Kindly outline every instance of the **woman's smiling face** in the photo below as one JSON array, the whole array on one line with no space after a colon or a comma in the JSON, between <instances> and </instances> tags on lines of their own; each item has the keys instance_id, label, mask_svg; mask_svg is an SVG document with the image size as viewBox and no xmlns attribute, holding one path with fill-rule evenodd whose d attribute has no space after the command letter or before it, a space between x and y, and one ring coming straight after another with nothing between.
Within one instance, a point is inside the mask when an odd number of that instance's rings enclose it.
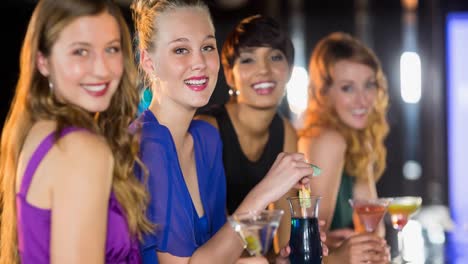
<instances>
[{"instance_id":1,"label":"woman's smiling face","mask_svg":"<svg viewBox=\"0 0 468 264\"><path fill-rule=\"evenodd\" d=\"M352 128L359 130L363 129L367 127L369 115L373 110L376 101L378 89L375 73L373 69L366 65L347 60L339 60L334 66L332 70L333 81L328 90L328 95L332 106L335 110L338 116L343 123Z\"/></svg>"}]
</instances>

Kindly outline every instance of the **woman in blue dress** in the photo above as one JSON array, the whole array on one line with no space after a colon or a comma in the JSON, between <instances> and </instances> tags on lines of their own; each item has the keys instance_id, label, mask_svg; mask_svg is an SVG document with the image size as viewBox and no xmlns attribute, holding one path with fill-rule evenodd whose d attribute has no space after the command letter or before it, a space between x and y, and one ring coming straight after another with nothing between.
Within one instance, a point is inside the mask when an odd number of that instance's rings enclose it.
<instances>
[{"instance_id":1,"label":"woman in blue dress","mask_svg":"<svg viewBox=\"0 0 468 264\"><path fill-rule=\"evenodd\" d=\"M132 5L139 44L139 55L140 67L145 77L145 84L149 86L153 94L149 108L132 124L131 129L141 134L141 158L147 169L137 168L136 172L147 184L151 197L148 216L157 226L154 234L145 237L142 247L143 263L227 263L236 262L243 250L243 244L226 220L226 185L222 157L222 144L216 128L203 121L192 120L196 110L207 103L214 89L219 69L219 62L214 29L208 9L202 1L149 0L135 0ZM294 186L307 182L313 171L301 153L280 153L265 177L245 198L234 213L263 209L270 203L277 200Z\"/></svg>"}]
</instances>

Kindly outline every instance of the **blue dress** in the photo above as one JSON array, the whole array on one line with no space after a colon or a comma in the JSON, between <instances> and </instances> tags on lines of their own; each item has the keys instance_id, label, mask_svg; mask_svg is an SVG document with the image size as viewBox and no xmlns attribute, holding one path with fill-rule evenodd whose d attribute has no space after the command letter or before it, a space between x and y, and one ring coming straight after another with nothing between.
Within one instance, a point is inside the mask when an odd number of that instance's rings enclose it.
<instances>
[{"instance_id":1,"label":"blue dress","mask_svg":"<svg viewBox=\"0 0 468 264\"><path fill-rule=\"evenodd\" d=\"M145 236L140 248L144 263L157 263L156 251L165 252L182 257L190 257L194 251L208 241L226 222L226 183L222 158L222 144L218 131L212 126L204 121L194 120L190 123L189 132L193 136L194 151L200 196L205 213L201 218L197 214L183 176L172 137L168 128L160 124L151 111L145 110L131 126L131 130L136 131L141 128L140 156L149 173L146 185L150 194L150 203L147 211L148 219L157 225L154 233ZM144 180L142 169L136 165L135 170L137 177Z\"/></svg>"}]
</instances>

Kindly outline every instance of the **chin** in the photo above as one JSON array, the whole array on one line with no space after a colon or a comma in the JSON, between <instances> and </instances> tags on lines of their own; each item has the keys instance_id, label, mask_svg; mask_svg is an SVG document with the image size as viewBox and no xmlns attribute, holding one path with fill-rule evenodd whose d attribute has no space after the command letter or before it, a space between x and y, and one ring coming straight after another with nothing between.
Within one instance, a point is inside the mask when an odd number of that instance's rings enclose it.
<instances>
[{"instance_id":1,"label":"chin","mask_svg":"<svg viewBox=\"0 0 468 264\"><path fill-rule=\"evenodd\" d=\"M87 110L87 111L92 113L103 112L107 110L108 110L109 106L111 105L109 104L105 104L107 105L91 106L84 109Z\"/></svg>"},{"instance_id":2,"label":"chin","mask_svg":"<svg viewBox=\"0 0 468 264\"><path fill-rule=\"evenodd\" d=\"M208 104L209 103L209 99L211 98L207 97L209 98L202 98L198 97L200 98L193 98L192 102L191 103L192 106L198 108L202 107Z\"/></svg>"},{"instance_id":3,"label":"chin","mask_svg":"<svg viewBox=\"0 0 468 264\"><path fill-rule=\"evenodd\" d=\"M367 128L367 123L365 124L354 124L348 125L352 128L358 130L363 130Z\"/></svg>"},{"instance_id":4,"label":"chin","mask_svg":"<svg viewBox=\"0 0 468 264\"><path fill-rule=\"evenodd\" d=\"M278 105L251 105L252 108L259 110L268 111L273 110L277 110Z\"/></svg>"},{"instance_id":5,"label":"chin","mask_svg":"<svg viewBox=\"0 0 468 264\"><path fill-rule=\"evenodd\" d=\"M258 109L267 109L276 108L279 106L280 102L271 100L245 100L237 103L248 105L253 108Z\"/></svg>"},{"instance_id":6,"label":"chin","mask_svg":"<svg viewBox=\"0 0 468 264\"><path fill-rule=\"evenodd\" d=\"M347 126L352 129L359 130L365 130L363 129L367 128L367 123L358 122L355 120L342 120L343 123Z\"/></svg>"},{"instance_id":7,"label":"chin","mask_svg":"<svg viewBox=\"0 0 468 264\"><path fill-rule=\"evenodd\" d=\"M195 105L195 109L196 107L197 109L205 106L208 104L208 101Z\"/></svg>"}]
</instances>

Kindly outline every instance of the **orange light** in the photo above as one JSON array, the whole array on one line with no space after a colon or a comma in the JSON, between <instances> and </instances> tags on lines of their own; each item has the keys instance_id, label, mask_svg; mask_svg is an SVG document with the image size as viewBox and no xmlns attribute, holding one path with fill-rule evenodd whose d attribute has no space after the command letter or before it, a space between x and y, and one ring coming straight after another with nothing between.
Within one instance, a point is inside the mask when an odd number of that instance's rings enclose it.
<instances>
[{"instance_id":1,"label":"orange light","mask_svg":"<svg viewBox=\"0 0 468 264\"><path fill-rule=\"evenodd\" d=\"M401 0L401 3L403 7L406 11L415 11L417 9L418 5L418 0Z\"/></svg>"}]
</instances>

